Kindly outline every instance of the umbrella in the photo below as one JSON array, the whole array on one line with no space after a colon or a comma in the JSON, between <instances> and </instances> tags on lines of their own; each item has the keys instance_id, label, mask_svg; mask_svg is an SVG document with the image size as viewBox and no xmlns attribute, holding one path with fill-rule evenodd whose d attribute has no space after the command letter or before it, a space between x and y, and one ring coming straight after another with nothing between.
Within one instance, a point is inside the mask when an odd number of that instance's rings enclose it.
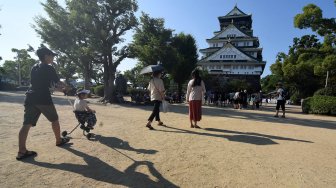
<instances>
[{"instance_id":1,"label":"umbrella","mask_svg":"<svg viewBox=\"0 0 336 188\"><path fill-rule=\"evenodd\" d=\"M140 74L144 74L149 73L161 71L164 69L161 65L150 65L144 68L140 71Z\"/></svg>"}]
</instances>

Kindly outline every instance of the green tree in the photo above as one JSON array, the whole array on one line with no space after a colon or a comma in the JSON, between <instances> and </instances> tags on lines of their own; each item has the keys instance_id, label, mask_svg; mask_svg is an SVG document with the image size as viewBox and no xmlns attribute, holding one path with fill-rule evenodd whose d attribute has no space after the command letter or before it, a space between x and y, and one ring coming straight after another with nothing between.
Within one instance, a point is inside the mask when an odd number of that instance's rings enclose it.
<instances>
[{"instance_id":1,"label":"green tree","mask_svg":"<svg viewBox=\"0 0 336 188\"><path fill-rule=\"evenodd\" d=\"M145 76L144 75L140 75L140 72L143 67L144 66L138 63L135 67L130 70L128 70L124 72L124 77L128 80L126 81L130 82L133 88L142 87L147 87L149 79Z\"/></svg>"},{"instance_id":2,"label":"green tree","mask_svg":"<svg viewBox=\"0 0 336 188\"><path fill-rule=\"evenodd\" d=\"M2 65L3 73L3 77L10 80L15 81L18 85L18 69L17 62L12 60L5 60L4 64Z\"/></svg>"},{"instance_id":3,"label":"green tree","mask_svg":"<svg viewBox=\"0 0 336 188\"><path fill-rule=\"evenodd\" d=\"M83 70L83 74L86 81L87 86L92 76L90 75L95 67L93 63L103 64L104 76L104 97L101 101L116 102L116 93L114 84L116 69L122 60L129 56L129 51L127 46L120 46L123 41L122 36L137 25L137 20L134 14L138 7L135 0L120 0L116 1L100 0L97 1L83 0L74 1L66 0L66 9L58 5L57 1L53 0L47 0L44 7L50 18L50 20L40 17L36 20L38 27L36 30L47 43L53 48L65 54Z\"/></svg>"},{"instance_id":4,"label":"green tree","mask_svg":"<svg viewBox=\"0 0 336 188\"><path fill-rule=\"evenodd\" d=\"M296 15L294 19L294 26L301 29L306 28L310 28L314 31L318 33L319 35L323 36L336 33L336 23L335 18L323 18L322 11L319 7L313 4L308 4L302 9L304 13L298 14Z\"/></svg>"},{"instance_id":5,"label":"green tree","mask_svg":"<svg viewBox=\"0 0 336 188\"><path fill-rule=\"evenodd\" d=\"M133 36L133 42L131 46L131 51L134 56L138 59L140 64L144 66L157 64L158 62L162 63L165 68L169 68L171 61L169 58L172 51L169 45L168 45L171 41L172 34L173 30L164 28L164 19L160 18L153 18L149 17L149 15L142 12L142 16L140 18L140 24Z\"/></svg>"},{"instance_id":6,"label":"green tree","mask_svg":"<svg viewBox=\"0 0 336 188\"><path fill-rule=\"evenodd\" d=\"M37 60L33 59L29 54L27 49L17 49L13 48L12 51L12 52L16 53L16 56L14 57L15 61L7 61L7 63L13 63L16 65L11 65L6 68L14 68L14 70L10 70L6 69L10 72L11 72L12 78L13 74L12 74L15 70L16 74L16 78L18 85L21 85L22 83L27 84L29 83L30 77L30 71L32 67L36 62L37 64Z\"/></svg>"},{"instance_id":7,"label":"green tree","mask_svg":"<svg viewBox=\"0 0 336 188\"><path fill-rule=\"evenodd\" d=\"M272 75L267 75L267 76L261 79L261 82L262 90L264 93L268 93L273 92L276 88L276 84L283 79L278 76L274 74L270 74Z\"/></svg>"},{"instance_id":8,"label":"green tree","mask_svg":"<svg viewBox=\"0 0 336 188\"><path fill-rule=\"evenodd\" d=\"M295 27L302 29L305 28L310 28L316 32L320 35L324 37L324 41L322 45L318 51L312 51L308 56L310 56L310 61L314 61L318 62L314 65L314 71L315 75L319 76L323 81L327 74L329 75L330 83L329 81L331 87L335 87L336 73L334 54L336 53L336 18L324 18L321 9L317 6L313 4L309 4L303 8L303 13L299 14L295 16L294 23ZM312 58L316 58L316 60L312 60ZM336 6L336 0L335 3Z\"/></svg>"},{"instance_id":9,"label":"green tree","mask_svg":"<svg viewBox=\"0 0 336 188\"><path fill-rule=\"evenodd\" d=\"M89 89L90 75L92 64L92 52L89 40L94 40L90 37L89 32L85 29L89 20L83 18L86 14L80 14L78 9L80 9L83 2L75 1L67 1L67 7L65 8L61 7L55 0L48 0L47 2L42 4L50 19L39 17L35 18L36 24L34 27L36 31L46 43L48 43L50 47L58 51L62 57L61 65L65 63L71 72L75 66L73 65L69 65L69 63L74 63L79 69L85 80L85 88ZM67 79L69 78L67 70L61 67L60 71L66 75L61 75Z\"/></svg>"},{"instance_id":10,"label":"green tree","mask_svg":"<svg viewBox=\"0 0 336 188\"><path fill-rule=\"evenodd\" d=\"M178 87L178 95L181 96L182 94L182 85L190 78L191 72L195 69L198 57L196 43L194 38L190 35L184 34L185 33L181 33L173 37L171 45L173 48L175 52L175 61L171 63L172 65L169 72L171 76L175 83L177 83ZM183 74L180 73L183 72Z\"/></svg>"}]
</instances>

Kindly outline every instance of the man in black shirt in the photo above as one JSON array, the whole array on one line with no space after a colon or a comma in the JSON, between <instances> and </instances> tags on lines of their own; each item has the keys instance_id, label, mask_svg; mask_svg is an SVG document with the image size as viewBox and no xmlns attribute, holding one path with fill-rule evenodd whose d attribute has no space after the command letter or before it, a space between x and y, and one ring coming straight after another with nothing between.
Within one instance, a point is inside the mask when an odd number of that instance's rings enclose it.
<instances>
[{"instance_id":1,"label":"man in black shirt","mask_svg":"<svg viewBox=\"0 0 336 188\"><path fill-rule=\"evenodd\" d=\"M31 86L27 92L24 104L24 120L23 125L19 133L19 150L16 159L21 160L28 157L36 156L38 154L33 151L28 151L26 147L26 141L30 127L35 126L38 120L41 113L51 122L53 131L56 139L56 146L61 146L70 141L69 139L61 137L60 130L60 126L57 113L51 97L50 88L52 84L59 84L60 82L59 78L56 73L55 69L50 65L53 61L54 57L56 54L47 48L44 47L37 50L36 53L42 63L35 64L31 70Z\"/></svg>"}]
</instances>

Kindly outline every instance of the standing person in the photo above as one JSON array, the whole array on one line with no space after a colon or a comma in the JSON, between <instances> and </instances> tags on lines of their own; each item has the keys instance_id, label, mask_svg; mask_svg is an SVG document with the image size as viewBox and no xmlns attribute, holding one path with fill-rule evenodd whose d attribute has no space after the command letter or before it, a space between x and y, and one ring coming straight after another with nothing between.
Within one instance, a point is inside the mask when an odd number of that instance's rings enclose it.
<instances>
[{"instance_id":1,"label":"standing person","mask_svg":"<svg viewBox=\"0 0 336 188\"><path fill-rule=\"evenodd\" d=\"M163 81L161 78L162 73L160 72L153 72L153 77L150 81L148 87L149 92L150 90L151 101L155 102L154 103L154 107L152 112L148 119L147 125L145 126L151 130L155 129L151 126L151 124L155 117L155 120L159 122L158 123L159 126L164 126L163 122L160 119L160 105L164 99L165 93L164 95L165 90L164 86Z\"/></svg>"},{"instance_id":2,"label":"standing person","mask_svg":"<svg viewBox=\"0 0 336 188\"><path fill-rule=\"evenodd\" d=\"M239 89L234 95L233 97L234 109L240 109L240 94Z\"/></svg>"},{"instance_id":3,"label":"standing person","mask_svg":"<svg viewBox=\"0 0 336 188\"><path fill-rule=\"evenodd\" d=\"M57 113L51 97L50 88L52 84L61 84L55 70L51 65L56 54L47 48L44 47L37 50L36 53L39 58L41 62L34 65L31 70L31 86L27 92L26 97L24 103L24 120L23 125L19 133L19 150L16 159L19 160L38 155L35 151L31 151L27 150L26 146L26 142L27 138L30 128L35 126L38 120L41 113L51 122L52 128L56 141L56 146L61 146L69 142L69 139L61 137L60 130L60 126Z\"/></svg>"},{"instance_id":4,"label":"standing person","mask_svg":"<svg viewBox=\"0 0 336 188\"><path fill-rule=\"evenodd\" d=\"M242 91L242 107L245 109L247 109L248 100L248 96L246 88L243 93Z\"/></svg>"},{"instance_id":5,"label":"standing person","mask_svg":"<svg viewBox=\"0 0 336 188\"><path fill-rule=\"evenodd\" d=\"M285 104L284 91L283 86L281 82L280 81L277 85L277 91L275 92L277 96L276 113L274 116L275 117L279 117L278 115L280 107L280 105L283 113L284 114L280 117L285 118Z\"/></svg>"},{"instance_id":6,"label":"standing person","mask_svg":"<svg viewBox=\"0 0 336 188\"><path fill-rule=\"evenodd\" d=\"M256 109L259 109L260 105L262 101L262 96L261 91L257 93L256 92L255 99Z\"/></svg>"},{"instance_id":7,"label":"standing person","mask_svg":"<svg viewBox=\"0 0 336 188\"><path fill-rule=\"evenodd\" d=\"M187 90L186 99L189 104L189 116L190 120L191 128L201 128L197 125L197 121L201 121L202 110L201 112L202 100L202 96L205 92L205 86L199 74L199 72L197 69L192 72L192 78L189 82L187 88ZM193 123L194 120L194 125Z\"/></svg>"}]
</instances>

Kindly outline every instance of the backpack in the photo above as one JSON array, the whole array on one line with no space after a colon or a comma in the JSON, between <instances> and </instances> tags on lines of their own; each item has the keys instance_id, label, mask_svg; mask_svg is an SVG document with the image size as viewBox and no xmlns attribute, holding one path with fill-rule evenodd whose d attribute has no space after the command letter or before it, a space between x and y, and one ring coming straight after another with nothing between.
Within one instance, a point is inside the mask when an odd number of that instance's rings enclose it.
<instances>
[{"instance_id":1,"label":"backpack","mask_svg":"<svg viewBox=\"0 0 336 188\"><path fill-rule=\"evenodd\" d=\"M283 90L282 95L281 95L284 100L289 100L290 98L288 90L284 89Z\"/></svg>"}]
</instances>

